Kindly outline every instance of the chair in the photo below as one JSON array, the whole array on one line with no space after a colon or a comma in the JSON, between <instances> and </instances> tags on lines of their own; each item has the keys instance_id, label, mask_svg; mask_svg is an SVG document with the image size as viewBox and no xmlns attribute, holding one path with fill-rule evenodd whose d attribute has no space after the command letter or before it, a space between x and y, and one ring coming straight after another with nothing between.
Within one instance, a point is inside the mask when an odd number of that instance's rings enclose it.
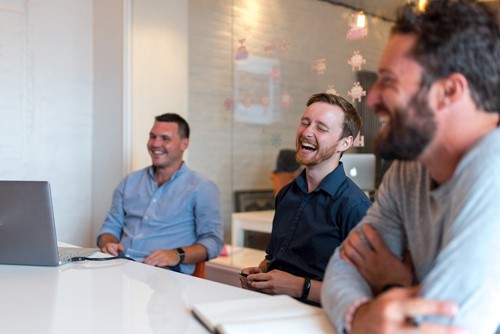
<instances>
[{"instance_id":1,"label":"chair","mask_svg":"<svg viewBox=\"0 0 500 334\"><path fill-rule=\"evenodd\" d=\"M283 149L279 151L276 164L276 169L269 174L269 176L273 183L274 191L275 197L279 191L284 186L291 182L295 179L299 172L298 169L302 166L295 160L295 150L291 149Z\"/></svg>"},{"instance_id":2,"label":"chair","mask_svg":"<svg viewBox=\"0 0 500 334\"><path fill-rule=\"evenodd\" d=\"M204 261L202 262L200 262L196 263L195 269L192 275L193 276L205 279L206 277L206 262Z\"/></svg>"},{"instance_id":3,"label":"chair","mask_svg":"<svg viewBox=\"0 0 500 334\"><path fill-rule=\"evenodd\" d=\"M295 172L272 172L268 175L273 184L274 192L274 196L276 196L281 189L282 188L286 185L293 181L297 176Z\"/></svg>"}]
</instances>

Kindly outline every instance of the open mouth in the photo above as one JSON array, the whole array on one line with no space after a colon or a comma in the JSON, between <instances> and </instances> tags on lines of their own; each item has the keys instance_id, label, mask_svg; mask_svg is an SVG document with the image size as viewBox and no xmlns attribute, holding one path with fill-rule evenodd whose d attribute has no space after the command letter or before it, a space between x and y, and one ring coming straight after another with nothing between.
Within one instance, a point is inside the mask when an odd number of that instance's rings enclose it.
<instances>
[{"instance_id":1,"label":"open mouth","mask_svg":"<svg viewBox=\"0 0 500 334\"><path fill-rule=\"evenodd\" d=\"M154 149L150 150L151 154L156 156L160 155L165 154L165 151L163 150Z\"/></svg>"},{"instance_id":2,"label":"open mouth","mask_svg":"<svg viewBox=\"0 0 500 334\"><path fill-rule=\"evenodd\" d=\"M385 114L380 114L379 117L379 122L382 128L390 124L390 119L389 115Z\"/></svg>"},{"instance_id":3,"label":"open mouth","mask_svg":"<svg viewBox=\"0 0 500 334\"><path fill-rule=\"evenodd\" d=\"M311 152L313 152L317 150L317 147L314 145L305 141L302 141L301 144L301 148L304 150Z\"/></svg>"}]
</instances>

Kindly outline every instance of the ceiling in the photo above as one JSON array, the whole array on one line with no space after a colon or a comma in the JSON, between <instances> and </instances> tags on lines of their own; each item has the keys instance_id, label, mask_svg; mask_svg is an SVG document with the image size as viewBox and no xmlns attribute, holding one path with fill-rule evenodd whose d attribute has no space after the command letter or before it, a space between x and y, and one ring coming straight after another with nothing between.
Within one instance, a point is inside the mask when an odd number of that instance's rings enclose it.
<instances>
[{"instance_id":1,"label":"ceiling","mask_svg":"<svg viewBox=\"0 0 500 334\"><path fill-rule=\"evenodd\" d=\"M395 19L396 9L401 5L410 2L410 0L320 0L325 1L330 3L339 5L356 10L363 10L366 14L371 15L390 21L394 21ZM500 0L480 0L478 1L488 3L495 7L500 8Z\"/></svg>"},{"instance_id":2,"label":"ceiling","mask_svg":"<svg viewBox=\"0 0 500 334\"><path fill-rule=\"evenodd\" d=\"M395 12L397 7L402 4L407 2L403 0L342 0L322 0L327 2L356 10L363 10L367 14L391 21L395 21Z\"/></svg>"}]
</instances>

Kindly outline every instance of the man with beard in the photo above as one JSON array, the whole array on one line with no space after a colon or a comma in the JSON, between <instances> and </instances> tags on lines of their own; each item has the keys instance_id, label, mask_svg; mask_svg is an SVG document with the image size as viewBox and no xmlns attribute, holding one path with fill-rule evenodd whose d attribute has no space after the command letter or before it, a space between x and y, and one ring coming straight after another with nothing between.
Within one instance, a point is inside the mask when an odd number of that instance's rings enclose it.
<instances>
[{"instance_id":1,"label":"man with beard","mask_svg":"<svg viewBox=\"0 0 500 334\"><path fill-rule=\"evenodd\" d=\"M424 11L416 11L408 4L400 12L380 61L377 80L367 99L381 120L382 125L376 141L376 151L383 159L395 159L378 189L376 201L365 217L331 259L326 272L322 295L323 306L339 333L458 333L460 328L473 333L495 333L500 323L500 242L500 138L499 119L500 93L500 29L497 16L486 5L470 0L433 0ZM401 260L405 251L410 254L413 267L405 266ZM440 303L436 301L448 301L453 304Z\"/></svg>"},{"instance_id":2,"label":"man with beard","mask_svg":"<svg viewBox=\"0 0 500 334\"><path fill-rule=\"evenodd\" d=\"M307 107L298 127L296 137L296 161L306 167L296 179L281 189L276 197L275 205L276 209L270 241L266 251L267 255L258 267L245 268L240 279L242 287L269 294L285 294L314 305L319 305L323 275L329 259L336 248L365 214L371 203L365 194L346 175L342 165L339 161L344 151L351 147L361 127L361 118L353 106L340 96L322 93L311 96L307 103Z\"/></svg>"},{"instance_id":3,"label":"man with beard","mask_svg":"<svg viewBox=\"0 0 500 334\"><path fill-rule=\"evenodd\" d=\"M188 148L190 131L188 123L178 114L168 113L156 117L147 142L147 148L152 160L153 165L127 175L114 191L112 204L103 225L97 234L97 244L101 251L115 256L122 254L147 264L182 272L191 275L195 268L195 264L218 256L223 245L223 222L220 210L220 196L216 184L189 168L183 160L184 151Z\"/></svg>"}]
</instances>

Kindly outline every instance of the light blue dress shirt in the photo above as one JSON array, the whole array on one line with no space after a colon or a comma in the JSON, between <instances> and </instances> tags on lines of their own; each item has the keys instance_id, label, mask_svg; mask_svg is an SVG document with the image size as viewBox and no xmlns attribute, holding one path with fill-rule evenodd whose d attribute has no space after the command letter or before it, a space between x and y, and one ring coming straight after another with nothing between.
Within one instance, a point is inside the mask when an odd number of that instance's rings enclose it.
<instances>
[{"instance_id":1,"label":"light blue dress shirt","mask_svg":"<svg viewBox=\"0 0 500 334\"><path fill-rule=\"evenodd\" d=\"M101 228L97 234L97 240L102 233L109 233L115 236L125 248L125 255L142 262L148 254L159 249L173 249L192 245L198 243L206 247L209 259L218 256L223 245L223 222L220 209L220 192L214 183L188 167L183 163L180 169L174 174L170 180L159 187L154 177L154 170L152 166L132 173L125 177L114 191L112 205ZM194 270L195 264L181 264L180 268L183 273L191 274Z\"/></svg>"}]
</instances>

